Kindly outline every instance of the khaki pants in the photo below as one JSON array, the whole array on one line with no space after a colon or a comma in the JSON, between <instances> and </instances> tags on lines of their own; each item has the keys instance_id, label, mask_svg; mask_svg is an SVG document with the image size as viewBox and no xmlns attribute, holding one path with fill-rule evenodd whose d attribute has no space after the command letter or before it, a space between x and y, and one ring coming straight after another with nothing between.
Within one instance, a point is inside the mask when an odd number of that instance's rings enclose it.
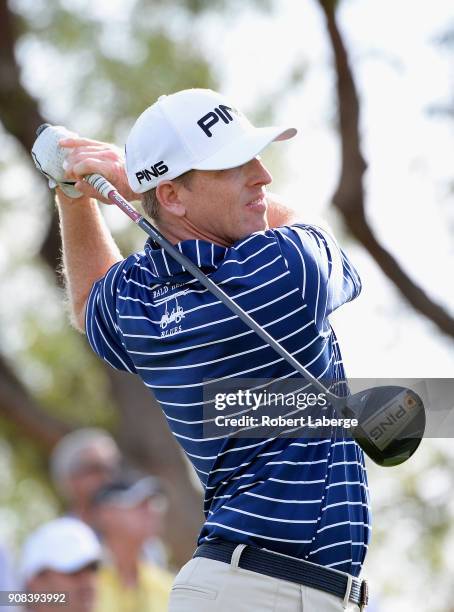
<instances>
[{"instance_id":1,"label":"khaki pants","mask_svg":"<svg viewBox=\"0 0 454 612\"><path fill-rule=\"evenodd\" d=\"M321 591L286 581L273 578L247 570L238 567L238 561L244 546L240 544L233 552L231 565L201 557L190 560L181 570L175 579L170 598L169 612L358 612L359 606L350 602L345 608L342 599Z\"/></svg>"}]
</instances>

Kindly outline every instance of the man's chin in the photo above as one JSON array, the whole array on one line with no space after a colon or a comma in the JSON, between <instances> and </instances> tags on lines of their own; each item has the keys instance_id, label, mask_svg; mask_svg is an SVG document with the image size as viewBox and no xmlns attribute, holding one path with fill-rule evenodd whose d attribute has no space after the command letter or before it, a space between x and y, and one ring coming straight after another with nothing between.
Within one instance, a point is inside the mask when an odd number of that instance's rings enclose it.
<instances>
[{"instance_id":1,"label":"man's chin","mask_svg":"<svg viewBox=\"0 0 454 612\"><path fill-rule=\"evenodd\" d=\"M234 240L235 242L246 238L252 234L257 232L266 231L269 227L265 218L261 223L249 224L247 228L245 228L236 236Z\"/></svg>"},{"instance_id":2,"label":"man's chin","mask_svg":"<svg viewBox=\"0 0 454 612\"><path fill-rule=\"evenodd\" d=\"M255 222L253 229L248 233L251 234L255 232L265 231L265 230L269 229L267 219L265 214L262 219L256 223Z\"/></svg>"}]
</instances>

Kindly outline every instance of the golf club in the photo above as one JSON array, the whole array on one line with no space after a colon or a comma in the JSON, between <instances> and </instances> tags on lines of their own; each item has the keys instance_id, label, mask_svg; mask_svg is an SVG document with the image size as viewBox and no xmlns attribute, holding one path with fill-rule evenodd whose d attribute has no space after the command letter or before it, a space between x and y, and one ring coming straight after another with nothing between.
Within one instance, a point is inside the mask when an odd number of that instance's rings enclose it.
<instances>
[{"instance_id":1,"label":"golf club","mask_svg":"<svg viewBox=\"0 0 454 612\"><path fill-rule=\"evenodd\" d=\"M91 174L83 178L100 194L118 207L151 238L237 316L309 382L326 396L339 416L358 419L358 426L352 429L352 434L357 443L374 462L382 466L392 466L397 465L409 459L418 447L423 436L426 422L424 405L418 394L411 389L393 385L370 388L345 397L337 396L331 392L303 366L279 343L194 264L168 241L164 236L118 193L114 186L99 174ZM38 136L50 125L45 123L36 130Z\"/></svg>"}]
</instances>

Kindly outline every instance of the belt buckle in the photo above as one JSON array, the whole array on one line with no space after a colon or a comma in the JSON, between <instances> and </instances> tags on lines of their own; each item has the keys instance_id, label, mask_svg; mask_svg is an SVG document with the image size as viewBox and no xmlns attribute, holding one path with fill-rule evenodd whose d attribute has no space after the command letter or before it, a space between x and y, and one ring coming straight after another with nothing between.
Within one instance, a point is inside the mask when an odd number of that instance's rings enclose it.
<instances>
[{"instance_id":1,"label":"belt buckle","mask_svg":"<svg viewBox=\"0 0 454 612\"><path fill-rule=\"evenodd\" d=\"M366 580L362 580L360 588L360 599L359 606L360 612L363 612L366 608L368 604L369 600L369 591L368 584Z\"/></svg>"}]
</instances>

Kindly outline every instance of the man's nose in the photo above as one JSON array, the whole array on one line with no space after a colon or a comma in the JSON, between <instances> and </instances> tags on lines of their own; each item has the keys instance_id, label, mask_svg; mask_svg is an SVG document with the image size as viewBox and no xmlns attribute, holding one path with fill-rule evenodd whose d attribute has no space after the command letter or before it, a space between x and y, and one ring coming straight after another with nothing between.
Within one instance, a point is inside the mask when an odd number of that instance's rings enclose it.
<instances>
[{"instance_id":1,"label":"man's nose","mask_svg":"<svg viewBox=\"0 0 454 612\"><path fill-rule=\"evenodd\" d=\"M250 180L251 184L258 185L256 184L264 185L269 185L272 181L272 176L262 162L260 157L258 156L250 161L248 165L250 168Z\"/></svg>"}]
</instances>

